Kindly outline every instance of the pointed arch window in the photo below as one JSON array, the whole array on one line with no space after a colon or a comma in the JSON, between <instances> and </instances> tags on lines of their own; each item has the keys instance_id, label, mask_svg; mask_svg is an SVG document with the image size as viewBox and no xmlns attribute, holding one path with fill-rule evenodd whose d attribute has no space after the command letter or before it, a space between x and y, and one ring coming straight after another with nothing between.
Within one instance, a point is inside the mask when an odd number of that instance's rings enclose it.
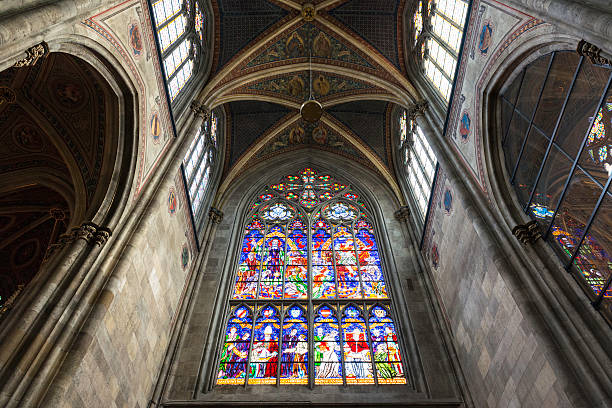
<instances>
[{"instance_id":1,"label":"pointed arch window","mask_svg":"<svg viewBox=\"0 0 612 408\"><path fill-rule=\"evenodd\" d=\"M202 54L202 46L204 39L204 16L196 0L151 0L151 6L153 17L153 23L163 63L163 70L166 81L168 93L171 101L176 98L192 76L194 67Z\"/></svg>"},{"instance_id":2,"label":"pointed arch window","mask_svg":"<svg viewBox=\"0 0 612 408\"><path fill-rule=\"evenodd\" d=\"M213 112L209 120L205 121L199 129L188 150L183 161L183 169L192 212L196 225L200 222L203 212L203 203L208 191L209 184L217 158L217 148L216 148L218 121L217 117Z\"/></svg>"},{"instance_id":3,"label":"pointed arch window","mask_svg":"<svg viewBox=\"0 0 612 408\"><path fill-rule=\"evenodd\" d=\"M419 4L414 19L417 20L417 14L425 22L421 25L414 24L414 34L419 52L419 57L422 62L426 77L447 103L449 101L451 89L455 78L455 72L460 48L463 37L469 2L465 0L438 0L434 2L430 0L423 4ZM421 35L421 31L426 31L426 35ZM425 30L418 28L425 26ZM420 40L420 48L417 44Z\"/></svg>"},{"instance_id":4,"label":"pointed arch window","mask_svg":"<svg viewBox=\"0 0 612 408\"><path fill-rule=\"evenodd\" d=\"M390 294L386 284L383 259L378 246L374 222L364 201L347 185L339 182L329 175L321 175L309 168L295 175L287 175L280 183L267 187L253 204L243 232L234 286L231 294L230 309L219 359L216 385L300 384L304 385L407 384L407 378L394 319Z\"/></svg>"},{"instance_id":5,"label":"pointed arch window","mask_svg":"<svg viewBox=\"0 0 612 408\"><path fill-rule=\"evenodd\" d=\"M508 84L500 96L502 141L507 173L522 209L539 225L542 236L558 254L565 268L573 272L596 308L600 308L608 320L612 322L612 235L610 231L610 217L612 213L612 157L609 152L612 147L612 66L595 64L573 51L556 51L539 57L528 65Z\"/></svg>"},{"instance_id":6,"label":"pointed arch window","mask_svg":"<svg viewBox=\"0 0 612 408\"><path fill-rule=\"evenodd\" d=\"M407 112L403 109L399 119L399 153L401 166L405 175L410 192L423 220L426 214L432 189L437 161L433 151L424 136L423 132L413 119L409 117Z\"/></svg>"}]
</instances>

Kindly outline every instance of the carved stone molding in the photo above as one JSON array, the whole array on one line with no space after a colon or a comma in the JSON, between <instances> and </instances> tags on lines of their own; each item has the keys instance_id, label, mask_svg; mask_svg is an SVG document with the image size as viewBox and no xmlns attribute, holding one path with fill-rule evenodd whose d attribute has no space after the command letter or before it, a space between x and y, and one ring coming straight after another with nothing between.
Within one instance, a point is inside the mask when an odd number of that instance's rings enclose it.
<instances>
[{"instance_id":1,"label":"carved stone molding","mask_svg":"<svg viewBox=\"0 0 612 408\"><path fill-rule=\"evenodd\" d=\"M14 67L20 68L21 67L32 66L36 64L40 59L46 57L49 52L48 46L44 41L26 50L26 58L22 59L15 63Z\"/></svg>"},{"instance_id":2,"label":"carved stone molding","mask_svg":"<svg viewBox=\"0 0 612 408\"><path fill-rule=\"evenodd\" d=\"M420 115L424 115L428 107L428 102L425 100L420 100L422 101L418 101L409 108L408 111L409 116L414 119L415 117Z\"/></svg>"},{"instance_id":3,"label":"carved stone molding","mask_svg":"<svg viewBox=\"0 0 612 408\"><path fill-rule=\"evenodd\" d=\"M111 230L107 228L101 227L96 231L96 233L94 237L94 242L96 245L100 247L104 245L108 240L112 234Z\"/></svg>"},{"instance_id":4,"label":"carved stone molding","mask_svg":"<svg viewBox=\"0 0 612 408\"><path fill-rule=\"evenodd\" d=\"M577 49L577 53L582 56L588 57L593 64L612 66L612 60L601 55L602 50L598 47L582 39L578 44Z\"/></svg>"},{"instance_id":5,"label":"carved stone molding","mask_svg":"<svg viewBox=\"0 0 612 408\"><path fill-rule=\"evenodd\" d=\"M4 105L5 104L10 104L15 102L16 98L15 92L10 88L6 87L0 87L0 106Z\"/></svg>"},{"instance_id":6,"label":"carved stone molding","mask_svg":"<svg viewBox=\"0 0 612 408\"><path fill-rule=\"evenodd\" d=\"M218 224L222 221L224 216L223 212L213 207L211 207L209 211L209 217L212 222L216 224Z\"/></svg>"},{"instance_id":7,"label":"carved stone molding","mask_svg":"<svg viewBox=\"0 0 612 408\"><path fill-rule=\"evenodd\" d=\"M0 306L0 317L4 316L6 313L12 309L14 305L16 300L23 290L24 286L23 284L17 286L17 290Z\"/></svg>"},{"instance_id":8,"label":"carved stone molding","mask_svg":"<svg viewBox=\"0 0 612 408\"><path fill-rule=\"evenodd\" d=\"M104 245L112 234L111 230L104 227L100 227L93 223L88 222L83 224L79 227L74 227L69 231L59 236L56 243L50 244L45 255L43 262L48 260L52 255L78 239L83 239L89 244L94 244L99 247Z\"/></svg>"},{"instance_id":9,"label":"carved stone molding","mask_svg":"<svg viewBox=\"0 0 612 408\"><path fill-rule=\"evenodd\" d=\"M208 120L209 116L210 116L210 112L203 103L199 103L197 100L193 100L190 106L191 111L193 112L196 117L201 117L204 121Z\"/></svg>"},{"instance_id":10,"label":"carved stone molding","mask_svg":"<svg viewBox=\"0 0 612 408\"><path fill-rule=\"evenodd\" d=\"M408 221L411 213L410 208L407 206L401 206L394 214L394 215L397 220L405 222Z\"/></svg>"},{"instance_id":11,"label":"carved stone molding","mask_svg":"<svg viewBox=\"0 0 612 408\"><path fill-rule=\"evenodd\" d=\"M513 235L516 236L519 241L524 244L531 244L535 243L540 237L541 239L541 235L537 221L533 220L525 224L515 226L512 231Z\"/></svg>"}]
</instances>

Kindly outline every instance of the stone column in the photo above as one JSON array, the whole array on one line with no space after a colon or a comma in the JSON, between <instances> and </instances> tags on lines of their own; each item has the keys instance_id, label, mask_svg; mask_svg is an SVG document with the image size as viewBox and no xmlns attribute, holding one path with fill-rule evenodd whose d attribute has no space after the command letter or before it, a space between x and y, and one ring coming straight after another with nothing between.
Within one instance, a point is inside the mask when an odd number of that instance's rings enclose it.
<instances>
[{"instance_id":1,"label":"stone column","mask_svg":"<svg viewBox=\"0 0 612 408\"><path fill-rule=\"evenodd\" d=\"M0 405L7 407L36 405L45 393L55 373L64 360L76 332L85 318L89 309L83 306L83 300L89 288L89 284L95 277L91 267L111 233L108 229L89 223L85 223L78 227L74 227L67 233L62 235L54 248L54 253L31 283L31 287L18 302L0 335L0 354L6 363L0 372Z\"/></svg>"}]
</instances>

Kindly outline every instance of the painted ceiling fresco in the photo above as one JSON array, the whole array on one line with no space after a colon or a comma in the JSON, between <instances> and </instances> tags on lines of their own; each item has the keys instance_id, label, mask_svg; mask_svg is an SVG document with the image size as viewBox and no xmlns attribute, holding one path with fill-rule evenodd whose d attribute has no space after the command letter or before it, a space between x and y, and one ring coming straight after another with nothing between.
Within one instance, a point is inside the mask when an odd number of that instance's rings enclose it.
<instances>
[{"instance_id":1,"label":"painted ceiling fresco","mask_svg":"<svg viewBox=\"0 0 612 408\"><path fill-rule=\"evenodd\" d=\"M302 6L306 1L286 0L256 0L248 2L218 0L212 2L218 27L215 48L214 74L209 80L202 94L202 102L213 108L223 106L227 114L229 135L227 139L225 173L236 174L243 165L263 160L272 155L304 147L327 150L359 161L391 176L387 137L386 112L390 103L406 104L417 95L404 70L401 42L406 2L390 0L345 0L311 1L315 8L313 18L303 17ZM324 104L324 119L313 125L302 123L299 114L299 106L311 97Z\"/></svg>"}]
</instances>

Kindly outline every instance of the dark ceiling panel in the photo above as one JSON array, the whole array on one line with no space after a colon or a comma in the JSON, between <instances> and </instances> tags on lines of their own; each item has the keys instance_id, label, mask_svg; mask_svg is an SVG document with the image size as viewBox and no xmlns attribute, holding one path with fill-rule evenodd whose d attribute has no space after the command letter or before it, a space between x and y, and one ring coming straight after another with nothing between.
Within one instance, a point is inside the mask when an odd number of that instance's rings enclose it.
<instances>
[{"instance_id":1,"label":"dark ceiling panel","mask_svg":"<svg viewBox=\"0 0 612 408\"><path fill-rule=\"evenodd\" d=\"M330 11L328 13L362 37L397 67L400 69L397 45L397 15L399 7L399 0L351 0Z\"/></svg>"},{"instance_id":2,"label":"dark ceiling panel","mask_svg":"<svg viewBox=\"0 0 612 408\"><path fill-rule=\"evenodd\" d=\"M218 4L220 20L220 53L217 67L217 71L223 67L227 62L258 36L288 14L288 11L264 0L219 0Z\"/></svg>"},{"instance_id":3,"label":"dark ceiling panel","mask_svg":"<svg viewBox=\"0 0 612 408\"><path fill-rule=\"evenodd\" d=\"M331 114L351 130L363 141L371 148L375 151L378 156L388 165L387 156L387 150L385 138L385 122L387 102L383 101L365 100L345 103L326 109L327 112Z\"/></svg>"},{"instance_id":4,"label":"dark ceiling panel","mask_svg":"<svg viewBox=\"0 0 612 408\"><path fill-rule=\"evenodd\" d=\"M252 143L260 137L263 133L291 111L290 109L280 105L266 102L252 101L237 101L228 104L229 119L231 124L231 140L230 159L229 166L232 166L236 161L248 148Z\"/></svg>"}]
</instances>

